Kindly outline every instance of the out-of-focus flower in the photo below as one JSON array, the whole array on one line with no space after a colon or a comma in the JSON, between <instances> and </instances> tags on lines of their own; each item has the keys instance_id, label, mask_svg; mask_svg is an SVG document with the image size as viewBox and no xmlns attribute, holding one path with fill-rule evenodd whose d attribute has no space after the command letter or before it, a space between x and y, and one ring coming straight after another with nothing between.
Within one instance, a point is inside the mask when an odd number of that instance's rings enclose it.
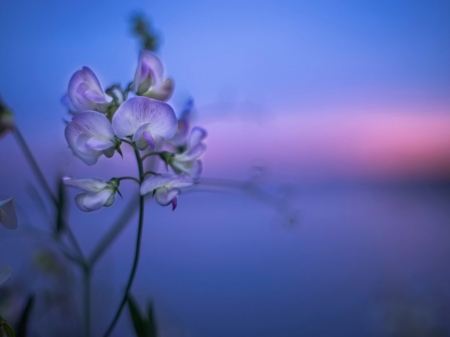
<instances>
[{"instance_id":1,"label":"out-of-focus flower","mask_svg":"<svg viewBox=\"0 0 450 337\"><path fill-rule=\"evenodd\" d=\"M171 79L165 79L163 65L159 58L153 53L147 50L143 50L140 55L137 69L133 85L134 85L134 90L136 94L145 96L162 101L167 101L171 96L175 85Z\"/></svg>"},{"instance_id":2,"label":"out-of-focus flower","mask_svg":"<svg viewBox=\"0 0 450 337\"><path fill-rule=\"evenodd\" d=\"M177 206L177 197L181 192L180 188L184 188L192 186L195 182L188 176L184 174L180 175L149 175L143 182L140 188L141 195L144 195L148 193L153 192L153 194L157 203L163 206L168 206L166 205L172 204L172 209L175 210Z\"/></svg>"},{"instance_id":3,"label":"out-of-focus flower","mask_svg":"<svg viewBox=\"0 0 450 337\"><path fill-rule=\"evenodd\" d=\"M199 177L202 171L202 163L198 158L206 151L206 146L201 142L206 138L207 134L205 129L198 127L194 127L191 132L188 147L184 152L180 154L176 154L168 158L168 162L172 167L176 173L181 173L183 172L194 178Z\"/></svg>"},{"instance_id":4,"label":"out-of-focus flower","mask_svg":"<svg viewBox=\"0 0 450 337\"><path fill-rule=\"evenodd\" d=\"M68 92L68 96L74 108L78 111L93 110L95 111L106 112L109 102L107 97L104 92L98 79L91 69L87 67L83 67L82 69L76 72L69 81Z\"/></svg>"},{"instance_id":5,"label":"out-of-focus flower","mask_svg":"<svg viewBox=\"0 0 450 337\"><path fill-rule=\"evenodd\" d=\"M171 141L174 145L180 147L185 145L189 137L190 121L194 103L193 99L189 99L186 104L178 120L178 128L176 133Z\"/></svg>"},{"instance_id":6,"label":"out-of-focus flower","mask_svg":"<svg viewBox=\"0 0 450 337\"><path fill-rule=\"evenodd\" d=\"M112 157L118 142L115 137L110 121L101 113L94 111L86 111L80 113L73 117L72 121L66 126L65 135L67 141L74 154L82 160L88 165L92 165L96 163L101 155L104 154L108 157Z\"/></svg>"},{"instance_id":7,"label":"out-of-focus flower","mask_svg":"<svg viewBox=\"0 0 450 337\"><path fill-rule=\"evenodd\" d=\"M114 115L112 121L112 127L117 137L121 138L128 137L132 137L132 141L135 142L138 149L143 150L149 145L154 150L156 146L157 137L161 137L170 139L175 134L177 127L177 120L174 112L171 106L165 103L145 97L135 97L129 99L121 105Z\"/></svg>"},{"instance_id":8,"label":"out-of-focus flower","mask_svg":"<svg viewBox=\"0 0 450 337\"><path fill-rule=\"evenodd\" d=\"M9 265L0 268L0 286L4 285L3 284L9 280L12 274L12 269Z\"/></svg>"},{"instance_id":9,"label":"out-of-focus flower","mask_svg":"<svg viewBox=\"0 0 450 337\"><path fill-rule=\"evenodd\" d=\"M73 179L69 177L63 177L64 183L69 186L76 187L86 192L86 193L77 194L75 200L77 205L82 211L89 212L97 210L104 206L105 207L111 206L115 200L115 195L118 190L119 182L115 178L108 182L98 179Z\"/></svg>"},{"instance_id":10,"label":"out-of-focus flower","mask_svg":"<svg viewBox=\"0 0 450 337\"><path fill-rule=\"evenodd\" d=\"M0 224L4 226L5 228L13 230L17 228L18 226L17 216L16 214L14 202L13 198L9 198L0 202Z\"/></svg>"},{"instance_id":11,"label":"out-of-focus flower","mask_svg":"<svg viewBox=\"0 0 450 337\"><path fill-rule=\"evenodd\" d=\"M14 120L14 116L10 108L7 107L0 97L0 137L5 134L9 131L13 130L15 126Z\"/></svg>"}]
</instances>

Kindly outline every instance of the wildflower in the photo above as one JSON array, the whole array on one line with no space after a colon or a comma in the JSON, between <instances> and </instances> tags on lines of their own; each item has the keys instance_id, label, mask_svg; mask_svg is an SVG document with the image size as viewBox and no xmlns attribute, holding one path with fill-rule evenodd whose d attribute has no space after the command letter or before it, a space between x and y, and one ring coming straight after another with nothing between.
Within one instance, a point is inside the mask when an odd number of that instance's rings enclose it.
<instances>
[{"instance_id":1,"label":"wildflower","mask_svg":"<svg viewBox=\"0 0 450 337\"><path fill-rule=\"evenodd\" d=\"M196 127L191 130L188 146L186 150L180 154L171 155L168 159L168 164L170 164L176 173L181 173L183 172L194 178L196 178L200 176L202 169L202 163L198 158L206 151L206 146L201 142L206 138L207 134L206 130L200 127Z\"/></svg>"},{"instance_id":2,"label":"wildflower","mask_svg":"<svg viewBox=\"0 0 450 337\"><path fill-rule=\"evenodd\" d=\"M153 53L147 50L143 50L140 55L139 61L134 80L134 90L137 95L145 96L162 101L167 101L173 93L174 85L172 79L164 79L164 70L163 65L159 58Z\"/></svg>"},{"instance_id":3,"label":"wildflower","mask_svg":"<svg viewBox=\"0 0 450 337\"><path fill-rule=\"evenodd\" d=\"M97 210L104 206L105 207L111 206L115 200L115 194L118 190L119 183L115 178L108 182L98 179L73 179L69 177L63 177L63 181L66 185L78 188L87 192L76 195L75 200L77 205L82 211L89 212Z\"/></svg>"},{"instance_id":4,"label":"wildflower","mask_svg":"<svg viewBox=\"0 0 450 337\"><path fill-rule=\"evenodd\" d=\"M78 111L92 110L102 112L106 112L109 102L107 97L104 92L98 79L91 69L87 67L83 67L82 69L76 72L69 81L68 92L68 96L74 108Z\"/></svg>"},{"instance_id":5,"label":"wildflower","mask_svg":"<svg viewBox=\"0 0 450 337\"><path fill-rule=\"evenodd\" d=\"M156 202L162 206L166 206L172 203L172 209L175 210L177 206L177 197L181 192L180 188L190 187L195 183L191 178L184 174L176 176L177 175L152 175L147 176L143 182L140 188L141 195L144 195L148 193L153 192Z\"/></svg>"},{"instance_id":6,"label":"wildflower","mask_svg":"<svg viewBox=\"0 0 450 337\"><path fill-rule=\"evenodd\" d=\"M8 281L12 274L12 270L10 266L6 265L8 266L1 267L0 270L0 286L1 286L6 282Z\"/></svg>"},{"instance_id":7,"label":"wildflower","mask_svg":"<svg viewBox=\"0 0 450 337\"><path fill-rule=\"evenodd\" d=\"M101 113L93 111L86 111L75 115L70 123L66 126L65 135L67 141L74 154L82 160L88 165L92 165L96 163L101 155L104 154L108 157L112 157L115 149L119 143L115 138L114 133L109 120Z\"/></svg>"},{"instance_id":8,"label":"wildflower","mask_svg":"<svg viewBox=\"0 0 450 337\"><path fill-rule=\"evenodd\" d=\"M0 202L0 224L4 226L5 228L13 230L17 228L18 226L17 216L16 214L14 202L13 198L9 198Z\"/></svg>"},{"instance_id":9,"label":"wildflower","mask_svg":"<svg viewBox=\"0 0 450 337\"><path fill-rule=\"evenodd\" d=\"M0 137L5 134L9 131L13 130L15 125L14 120L14 116L12 112L1 99L1 96L0 99Z\"/></svg>"},{"instance_id":10,"label":"wildflower","mask_svg":"<svg viewBox=\"0 0 450 337\"><path fill-rule=\"evenodd\" d=\"M118 138L131 137L133 142L135 142L138 149L143 150L149 145L154 151L157 139L161 137L170 139L176 133L177 127L177 120L174 112L171 106L165 103L145 97L133 97L124 102L115 113L112 120L112 127L115 133Z\"/></svg>"}]
</instances>

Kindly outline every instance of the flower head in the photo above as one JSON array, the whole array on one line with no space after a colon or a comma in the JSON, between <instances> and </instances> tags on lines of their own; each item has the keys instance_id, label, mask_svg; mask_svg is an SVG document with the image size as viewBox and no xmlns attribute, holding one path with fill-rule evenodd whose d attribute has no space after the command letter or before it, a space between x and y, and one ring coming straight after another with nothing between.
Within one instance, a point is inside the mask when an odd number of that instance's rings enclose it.
<instances>
[{"instance_id":1,"label":"flower head","mask_svg":"<svg viewBox=\"0 0 450 337\"><path fill-rule=\"evenodd\" d=\"M156 146L157 137L170 138L175 134L177 127L177 122L175 114L172 108L168 104L155 100L150 99L146 97L133 97L124 102L115 113L112 120L112 127L117 137L122 138L130 136L140 150L146 149L149 144L153 150Z\"/></svg>"},{"instance_id":2,"label":"flower head","mask_svg":"<svg viewBox=\"0 0 450 337\"><path fill-rule=\"evenodd\" d=\"M74 108L78 111L93 110L95 111L106 112L109 102L104 92L98 79L91 69L87 67L83 67L82 69L76 72L69 81L68 92L68 96Z\"/></svg>"},{"instance_id":3,"label":"flower head","mask_svg":"<svg viewBox=\"0 0 450 337\"><path fill-rule=\"evenodd\" d=\"M202 163L198 158L206 151L206 146L201 142L206 138L207 134L205 129L198 127L194 127L191 131L187 149L180 154L176 154L168 158L168 162L172 167L176 173L181 173L183 172L194 178L196 178L200 176L202 169Z\"/></svg>"},{"instance_id":4,"label":"flower head","mask_svg":"<svg viewBox=\"0 0 450 337\"><path fill-rule=\"evenodd\" d=\"M0 99L0 137L5 134L9 131L13 130L15 125L14 120L14 116L12 112L1 99L1 96Z\"/></svg>"},{"instance_id":5,"label":"flower head","mask_svg":"<svg viewBox=\"0 0 450 337\"><path fill-rule=\"evenodd\" d=\"M174 87L173 81L170 79L165 79L163 65L159 58L153 53L147 50L143 50L140 55L139 60L138 67L136 71L134 82L134 90L137 95L142 95L162 101L168 100L172 95Z\"/></svg>"},{"instance_id":6,"label":"flower head","mask_svg":"<svg viewBox=\"0 0 450 337\"><path fill-rule=\"evenodd\" d=\"M4 226L5 228L13 230L17 228L18 226L17 216L16 214L14 202L13 198L9 198L0 202L0 224Z\"/></svg>"},{"instance_id":7,"label":"flower head","mask_svg":"<svg viewBox=\"0 0 450 337\"><path fill-rule=\"evenodd\" d=\"M0 286L1 286L6 282L8 281L12 274L12 269L9 265L0 268Z\"/></svg>"},{"instance_id":8,"label":"flower head","mask_svg":"<svg viewBox=\"0 0 450 337\"><path fill-rule=\"evenodd\" d=\"M172 209L175 210L177 206L177 197L181 192L180 188L184 188L192 186L194 182L191 178L183 174L178 176L174 175L149 175L143 182L141 186L140 191L141 195L144 195L148 193L153 192L156 202L162 206L166 206L172 203Z\"/></svg>"},{"instance_id":9,"label":"flower head","mask_svg":"<svg viewBox=\"0 0 450 337\"><path fill-rule=\"evenodd\" d=\"M63 181L66 185L76 187L86 192L86 193L77 194L75 200L77 205L82 211L89 212L97 210L104 206L107 207L112 205L115 200L115 194L118 190L119 183L115 178L108 182L98 179L73 179L69 177L63 177Z\"/></svg>"},{"instance_id":10,"label":"flower head","mask_svg":"<svg viewBox=\"0 0 450 337\"><path fill-rule=\"evenodd\" d=\"M75 115L70 123L66 126L65 135L67 141L74 154L82 160L88 165L92 165L96 163L101 155L104 154L108 157L111 157L114 153L115 148L118 143L115 137L110 121L101 113L94 111L86 111Z\"/></svg>"}]
</instances>

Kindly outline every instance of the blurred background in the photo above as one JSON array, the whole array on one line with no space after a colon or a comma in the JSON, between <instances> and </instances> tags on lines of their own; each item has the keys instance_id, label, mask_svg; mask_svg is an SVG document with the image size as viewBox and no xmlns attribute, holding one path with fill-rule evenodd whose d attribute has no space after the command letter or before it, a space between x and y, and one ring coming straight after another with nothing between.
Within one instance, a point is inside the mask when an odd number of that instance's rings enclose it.
<instances>
[{"instance_id":1,"label":"blurred background","mask_svg":"<svg viewBox=\"0 0 450 337\"><path fill-rule=\"evenodd\" d=\"M132 292L141 306L153 299L161 336L214 337L285 336L450 336L450 1L302 1L278 0L180 1L0 0L0 93L15 112L17 122L49 179L56 184L58 174L105 179L136 170L131 152L89 168L71 154L64 139L64 120L69 118L61 101L72 73L87 65L97 74L104 88L118 82L125 85L133 78L140 46L131 33L130 17L137 11L148 16L161 39L160 53L168 74L177 83L171 104L179 113L188 98L195 98L194 123L208 129L207 151L204 157L204 177L248 180L255 165L263 168L258 184L273 195L287 194L300 215L295 225L286 226L271 206L246 194L192 193L180 196L177 211L148 202L140 266ZM15 273L8 284L27 291L51 286L32 264L36 250L54 249L26 231L30 224L44 228L48 219L30 197L30 184L37 185L11 134L0 141L0 199L15 196L22 228L17 232L0 232L0 265L11 264ZM93 278L93 336L100 335L113 315L131 267L137 219L133 219L109 252L103 257ZM124 200L118 199L114 206L88 215L73 207L70 220L84 250L90 252L136 191L132 185L123 187ZM70 307L56 312L43 308L33 323L36 337L44 325L56 334L73 325L74 336L81 318ZM125 311L113 336L131 336L131 319ZM77 297L77 270L63 281L62 291L74 288L70 295Z\"/></svg>"}]
</instances>

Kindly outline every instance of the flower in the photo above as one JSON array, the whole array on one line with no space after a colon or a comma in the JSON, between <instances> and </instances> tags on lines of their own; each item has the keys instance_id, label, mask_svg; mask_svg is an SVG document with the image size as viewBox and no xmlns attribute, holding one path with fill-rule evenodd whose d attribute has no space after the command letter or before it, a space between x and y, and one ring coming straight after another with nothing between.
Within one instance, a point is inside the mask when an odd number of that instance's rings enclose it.
<instances>
[{"instance_id":1,"label":"flower","mask_svg":"<svg viewBox=\"0 0 450 337\"><path fill-rule=\"evenodd\" d=\"M158 137L169 138L173 137L177 129L177 120L174 112L171 106L165 103L145 97L133 97L124 102L117 110L112 119L112 127L117 137L121 138L128 137L132 137L132 141L135 142L138 149L143 150L149 145L154 150L156 146L156 141Z\"/></svg>"},{"instance_id":2,"label":"flower","mask_svg":"<svg viewBox=\"0 0 450 337\"><path fill-rule=\"evenodd\" d=\"M17 228L18 224L17 217L15 209L14 200L13 198L9 198L0 202L0 224L4 226L5 228L13 230Z\"/></svg>"},{"instance_id":3,"label":"flower","mask_svg":"<svg viewBox=\"0 0 450 337\"><path fill-rule=\"evenodd\" d=\"M196 178L200 176L202 169L202 162L198 158L206 151L206 146L201 142L207 137L207 131L200 127L196 127L191 130L188 147L185 151L180 154L176 154L168 158L168 162L172 167L176 173L181 173L183 172L194 178Z\"/></svg>"},{"instance_id":4,"label":"flower","mask_svg":"<svg viewBox=\"0 0 450 337\"><path fill-rule=\"evenodd\" d=\"M93 110L101 112L106 112L109 102L102 88L98 79L91 69L87 67L83 67L82 69L76 72L69 81L68 90L68 96L74 108L78 111Z\"/></svg>"},{"instance_id":5,"label":"flower","mask_svg":"<svg viewBox=\"0 0 450 337\"><path fill-rule=\"evenodd\" d=\"M87 192L76 195L75 201L77 205L82 211L89 212L97 210L104 206L107 207L111 206L115 200L115 194L118 190L119 182L116 178L108 182L98 179L73 179L69 177L63 177L63 181L65 185L76 187Z\"/></svg>"},{"instance_id":6,"label":"flower","mask_svg":"<svg viewBox=\"0 0 450 337\"><path fill-rule=\"evenodd\" d=\"M172 203L172 209L175 210L177 206L177 197L181 192L180 188L190 187L195 183L191 178L184 174L180 175L153 175L153 174L146 177L141 185L140 190L141 195L144 195L148 193L153 192L156 202L162 206L166 206Z\"/></svg>"},{"instance_id":7,"label":"flower","mask_svg":"<svg viewBox=\"0 0 450 337\"><path fill-rule=\"evenodd\" d=\"M70 123L66 126L65 135L67 141L74 154L82 160L88 165L92 165L96 163L101 155L104 154L108 157L112 157L114 153L115 148L118 144L118 142L115 138L113 130L109 121L103 114L95 111L86 111L75 115Z\"/></svg>"},{"instance_id":8,"label":"flower","mask_svg":"<svg viewBox=\"0 0 450 337\"><path fill-rule=\"evenodd\" d=\"M1 99L1 96L0 99L0 137L5 134L9 131L13 130L15 125L14 120L14 116L12 112Z\"/></svg>"},{"instance_id":9,"label":"flower","mask_svg":"<svg viewBox=\"0 0 450 337\"><path fill-rule=\"evenodd\" d=\"M164 79L164 70L163 65L159 58L153 53L147 50L143 50L140 55L133 85L134 85L134 90L137 95L142 95L162 101L167 101L173 93L174 85L172 79Z\"/></svg>"},{"instance_id":10,"label":"flower","mask_svg":"<svg viewBox=\"0 0 450 337\"><path fill-rule=\"evenodd\" d=\"M6 266L0 268L0 286L1 286L6 282L8 281L12 274L12 270L10 266L6 265Z\"/></svg>"}]
</instances>

